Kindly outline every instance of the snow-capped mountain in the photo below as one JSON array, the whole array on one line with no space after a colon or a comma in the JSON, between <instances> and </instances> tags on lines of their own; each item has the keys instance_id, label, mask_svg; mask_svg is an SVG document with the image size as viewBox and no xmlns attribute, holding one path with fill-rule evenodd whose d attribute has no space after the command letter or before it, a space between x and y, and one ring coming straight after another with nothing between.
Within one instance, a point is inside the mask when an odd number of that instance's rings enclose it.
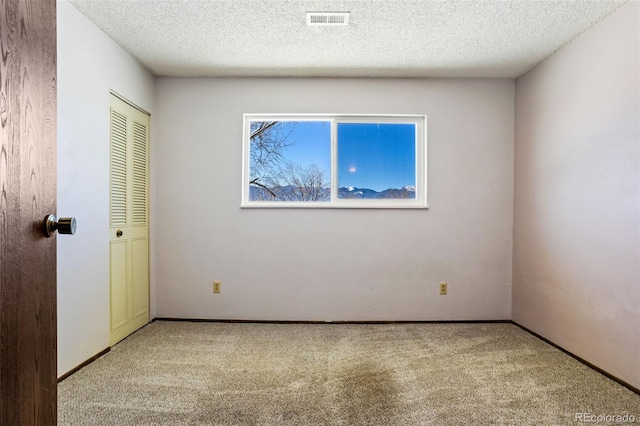
<instances>
[{"instance_id":1,"label":"snow-capped mountain","mask_svg":"<svg viewBox=\"0 0 640 426\"><path fill-rule=\"evenodd\" d=\"M411 186L406 186L400 189L390 188L379 192L372 189L349 186L338 188L338 198L343 199L400 199L415 198L415 187ZM275 200L262 188L250 186L250 201L257 201L261 200L268 201L303 201L292 195L296 193L302 192L296 188L291 186L275 188L271 188L274 193L279 195ZM325 188L320 191L321 195L315 201L329 201L330 195L330 188Z\"/></svg>"}]
</instances>

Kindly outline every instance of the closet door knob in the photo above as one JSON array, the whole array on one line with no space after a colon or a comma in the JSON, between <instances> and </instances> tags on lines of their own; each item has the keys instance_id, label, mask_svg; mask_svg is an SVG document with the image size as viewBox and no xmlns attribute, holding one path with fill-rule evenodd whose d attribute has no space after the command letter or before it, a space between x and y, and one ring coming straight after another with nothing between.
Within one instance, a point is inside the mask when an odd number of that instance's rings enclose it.
<instances>
[{"instance_id":1,"label":"closet door knob","mask_svg":"<svg viewBox=\"0 0 640 426\"><path fill-rule=\"evenodd\" d=\"M116 237L119 238L123 235L123 231L118 229L116 233Z\"/></svg>"}]
</instances>

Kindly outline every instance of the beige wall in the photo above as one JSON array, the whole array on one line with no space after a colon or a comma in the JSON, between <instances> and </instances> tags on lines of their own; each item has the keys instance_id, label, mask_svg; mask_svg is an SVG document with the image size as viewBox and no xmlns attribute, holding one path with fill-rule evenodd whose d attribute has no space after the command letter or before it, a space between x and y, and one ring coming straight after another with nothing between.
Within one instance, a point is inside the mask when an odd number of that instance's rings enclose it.
<instances>
[{"instance_id":1,"label":"beige wall","mask_svg":"<svg viewBox=\"0 0 640 426\"><path fill-rule=\"evenodd\" d=\"M160 317L281 320L365 320L510 319L512 246L514 85L513 80L388 80L366 79L199 79L157 78L155 112L152 127L155 170L151 184L155 187L156 315ZM240 209L242 166L242 114L263 112L328 113L411 113L428 115L428 210ZM449 296L438 296L438 282L449 281ZM222 294L212 295L212 280L222 280Z\"/></svg>"},{"instance_id":2,"label":"beige wall","mask_svg":"<svg viewBox=\"0 0 640 426\"><path fill-rule=\"evenodd\" d=\"M639 38L640 4L632 1L516 81L516 109L513 305L513 319L588 361L635 386L640 387L640 142Z\"/></svg>"},{"instance_id":3,"label":"beige wall","mask_svg":"<svg viewBox=\"0 0 640 426\"><path fill-rule=\"evenodd\" d=\"M114 90L148 111L152 112L154 81L153 76L68 2L58 0L57 9L58 90L57 95L58 121L58 172L57 211L59 216L75 216L78 222L77 233L72 237L57 238L58 364L59 376L108 347L109 341L109 181L109 91Z\"/></svg>"}]
</instances>

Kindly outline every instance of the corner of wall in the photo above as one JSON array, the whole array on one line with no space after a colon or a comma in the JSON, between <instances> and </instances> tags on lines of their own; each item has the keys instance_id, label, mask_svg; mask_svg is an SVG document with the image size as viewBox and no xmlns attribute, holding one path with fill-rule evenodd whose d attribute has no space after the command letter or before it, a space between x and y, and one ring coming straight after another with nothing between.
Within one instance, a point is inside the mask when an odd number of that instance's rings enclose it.
<instances>
[{"instance_id":1,"label":"corner of wall","mask_svg":"<svg viewBox=\"0 0 640 426\"><path fill-rule=\"evenodd\" d=\"M153 108L153 76L67 1L58 1L57 19L58 81L57 107L58 111L58 210L60 214L73 214L78 220L78 230L73 239L58 240L58 370L60 376L109 346L109 263L108 240L109 160L109 92L115 90L151 112Z\"/></svg>"}]
</instances>

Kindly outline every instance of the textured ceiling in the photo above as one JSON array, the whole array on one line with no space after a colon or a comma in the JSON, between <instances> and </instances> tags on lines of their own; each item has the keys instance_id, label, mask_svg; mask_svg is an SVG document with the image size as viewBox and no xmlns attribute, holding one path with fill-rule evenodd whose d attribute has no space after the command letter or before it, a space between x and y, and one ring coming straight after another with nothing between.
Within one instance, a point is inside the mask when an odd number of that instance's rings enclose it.
<instances>
[{"instance_id":1,"label":"textured ceiling","mask_svg":"<svg viewBox=\"0 0 640 426\"><path fill-rule=\"evenodd\" d=\"M72 4L157 76L313 76L332 77L355 76L397 77L517 77L624 4L628 0L486 0L316 0L70 0ZM306 27L306 11L350 11L349 27Z\"/></svg>"}]
</instances>

